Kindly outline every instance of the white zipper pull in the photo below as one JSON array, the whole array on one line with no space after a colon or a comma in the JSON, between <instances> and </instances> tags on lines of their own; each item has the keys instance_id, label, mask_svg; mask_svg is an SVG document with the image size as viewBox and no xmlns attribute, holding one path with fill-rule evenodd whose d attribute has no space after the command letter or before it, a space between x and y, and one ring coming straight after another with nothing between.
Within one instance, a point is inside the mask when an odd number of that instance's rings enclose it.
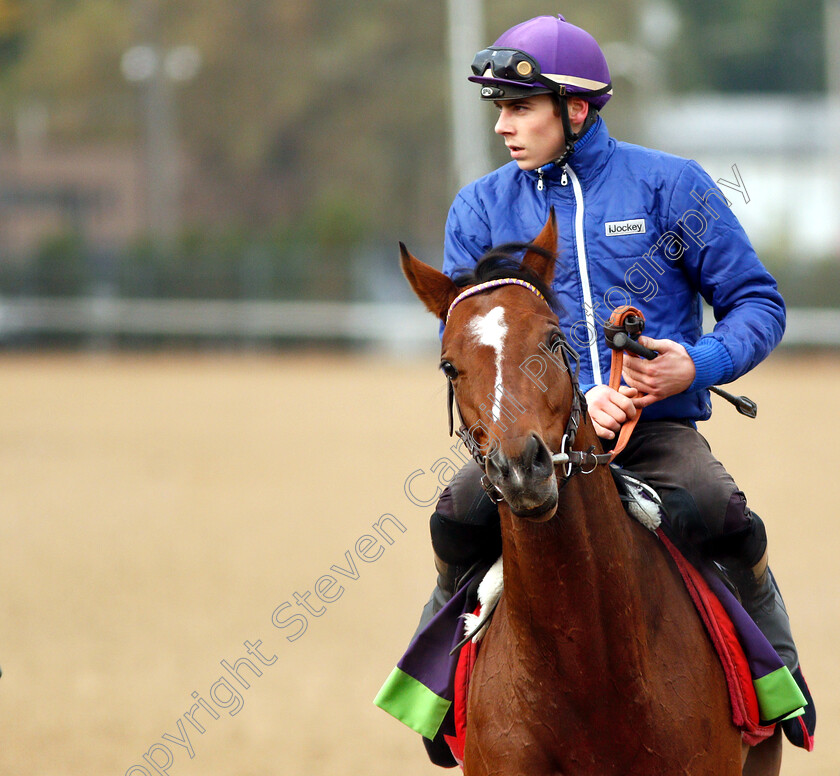
<instances>
[{"instance_id":1,"label":"white zipper pull","mask_svg":"<svg viewBox=\"0 0 840 776\"><path fill-rule=\"evenodd\" d=\"M566 168L564 166L563 170L560 183L561 183L561 186L566 186L568 183L568 177Z\"/></svg>"},{"instance_id":2,"label":"white zipper pull","mask_svg":"<svg viewBox=\"0 0 840 776\"><path fill-rule=\"evenodd\" d=\"M545 186L544 183L544 176L542 166L537 171L539 176L537 186L538 191L543 191Z\"/></svg>"}]
</instances>

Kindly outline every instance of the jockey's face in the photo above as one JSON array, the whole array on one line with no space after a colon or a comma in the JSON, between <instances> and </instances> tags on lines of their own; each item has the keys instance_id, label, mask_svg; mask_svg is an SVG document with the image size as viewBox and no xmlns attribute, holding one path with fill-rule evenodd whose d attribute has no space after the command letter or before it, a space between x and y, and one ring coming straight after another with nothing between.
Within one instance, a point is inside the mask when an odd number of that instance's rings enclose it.
<instances>
[{"instance_id":1,"label":"jockey's face","mask_svg":"<svg viewBox=\"0 0 840 776\"><path fill-rule=\"evenodd\" d=\"M565 136L560 116L556 114L554 103L547 93L521 99L495 102L500 114L494 131L502 137L514 160L522 170L534 170L559 158L565 149ZM573 131L577 132L588 112L588 103L578 98L572 98L567 102Z\"/></svg>"}]
</instances>

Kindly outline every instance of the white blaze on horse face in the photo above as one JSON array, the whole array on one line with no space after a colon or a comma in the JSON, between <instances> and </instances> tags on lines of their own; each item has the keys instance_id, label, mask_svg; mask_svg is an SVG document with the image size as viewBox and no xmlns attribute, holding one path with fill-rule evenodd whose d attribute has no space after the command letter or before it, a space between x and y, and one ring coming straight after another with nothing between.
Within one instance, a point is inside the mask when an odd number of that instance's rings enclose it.
<instances>
[{"instance_id":1,"label":"white blaze on horse face","mask_svg":"<svg viewBox=\"0 0 840 776\"><path fill-rule=\"evenodd\" d=\"M508 328L504 321L504 309L500 306L494 308L485 315L477 317L470 322L468 329L473 336L477 339L479 344L490 346L495 350L495 363L496 371L495 390L492 414L494 422L499 420L501 401L503 393L502 378L502 353L504 341Z\"/></svg>"}]
</instances>

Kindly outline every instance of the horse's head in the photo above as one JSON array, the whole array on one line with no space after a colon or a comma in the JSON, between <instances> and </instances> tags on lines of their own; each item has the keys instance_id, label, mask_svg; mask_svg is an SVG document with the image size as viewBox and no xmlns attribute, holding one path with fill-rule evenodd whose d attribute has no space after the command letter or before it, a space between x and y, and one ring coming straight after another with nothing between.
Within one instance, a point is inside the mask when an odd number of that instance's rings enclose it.
<instances>
[{"instance_id":1,"label":"horse's head","mask_svg":"<svg viewBox=\"0 0 840 776\"><path fill-rule=\"evenodd\" d=\"M481 451L476 457L485 461L485 473L515 514L535 520L549 519L557 509L558 490L553 453L564 452L564 436L572 411L575 389L564 350L568 347L548 302L554 271L557 238L553 212L538 238L527 248L521 264L505 257L501 248L491 252L478 263L475 274L457 282L415 258L401 245L403 270L414 291L425 305L444 322L441 368L450 382L467 435L466 443Z\"/></svg>"}]
</instances>

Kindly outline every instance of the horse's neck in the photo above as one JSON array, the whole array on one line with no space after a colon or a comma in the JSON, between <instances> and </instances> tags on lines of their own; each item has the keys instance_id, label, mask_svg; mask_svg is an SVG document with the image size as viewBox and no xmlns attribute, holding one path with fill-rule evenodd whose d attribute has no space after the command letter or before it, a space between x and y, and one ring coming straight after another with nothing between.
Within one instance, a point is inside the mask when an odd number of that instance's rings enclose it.
<instances>
[{"instance_id":1,"label":"horse's neck","mask_svg":"<svg viewBox=\"0 0 840 776\"><path fill-rule=\"evenodd\" d=\"M647 553L640 545L637 528L625 513L608 470L603 466L591 474L574 476L561 492L558 514L547 523L535 524L516 518L505 508L502 512L506 611L520 646L528 643L539 652L558 651L565 654L567 660L574 660L576 652L591 665L599 650L607 664L618 651L624 656L624 663L632 674L646 658L638 649L644 638L645 619L640 590L647 585L642 579Z\"/></svg>"}]
</instances>

